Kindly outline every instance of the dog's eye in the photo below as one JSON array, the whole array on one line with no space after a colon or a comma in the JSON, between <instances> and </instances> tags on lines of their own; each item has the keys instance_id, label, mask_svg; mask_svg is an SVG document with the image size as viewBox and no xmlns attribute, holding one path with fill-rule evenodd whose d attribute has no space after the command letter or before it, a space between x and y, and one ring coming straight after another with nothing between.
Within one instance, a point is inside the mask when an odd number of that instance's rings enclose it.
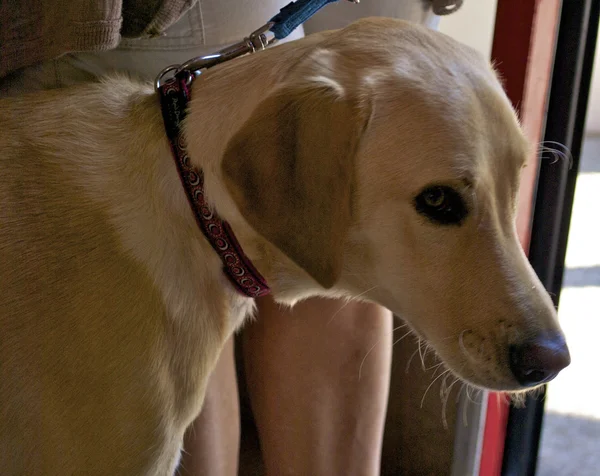
<instances>
[{"instance_id":1,"label":"dog's eye","mask_svg":"<svg viewBox=\"0 0 600 476\"><path fill-rule=\"evenodd\" d=\"M418 212L434 222L444 225L459 225L468 214L467 208L460 194L452 188L447 186L431 186L422 191L414 200L415 207Z\"/></svg>"}]
</instances>

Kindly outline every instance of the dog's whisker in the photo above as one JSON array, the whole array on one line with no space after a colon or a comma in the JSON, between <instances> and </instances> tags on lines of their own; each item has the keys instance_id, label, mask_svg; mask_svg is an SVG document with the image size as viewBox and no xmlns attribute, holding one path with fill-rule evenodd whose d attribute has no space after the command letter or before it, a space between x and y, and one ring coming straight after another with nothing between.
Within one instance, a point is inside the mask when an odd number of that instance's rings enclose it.
<instances>
[{"instance_id":1,"label":"dog's whisker","mask_svg":"<svg viewBox=\"0 0 600 476\"><path fill-rule=\"evenodd\" d=\"M362 369L367 358L370 354L381 341L379 338L367 352L361 362L359 369L358 378L360 382L362 375Z\"/></svg>"},{"instance_id":2,"label":"dog's whisker","mask_svg":"<svg viewBox=\"0 0 600 476\"><path fill-rule=\"evenodd\" d=\"M564 160L568 161L569 170L573 167L573 163L574 161L572 153L568 147L563 144L559 142L553 141L545 141L539 144L539 152L542 159L545 158L543 153L549 153L553 159L553 164L560 160Z\"/></svg>"},{"instance_id":3,"label":"dog's whisker","mask_svg":"<svg viewBox=\"0 0 600 476\"><path fill-rule=\"evenodd\" d=\"M430 352L434 354L435 356L435 351L431 345L426 341L424 341L424 346L425 348L423 356L425 360L426 358L427 360L427 356ZM425 368L424 370L426 370Z\"/></svg>"},{"instance_id":4,"label":"dog's whisker","mask_svg":"<svg viewBox=\"0 0 600 476\"><path fill-rule=\"evenodd\" d=\"M481 390L467 384L467 389L466 393L468 398L473 404L477 405L481 404L475 399L481 394ZM474 392L475 396L472 396Z\"/></svg>"},{"instance_id":5,"label":"dog's whisker","mask_svg":"<svg viewBox=\"0 0 600 476\"><path fill-rule=\"evenodd\" d=\"M435 369L437 372L437 370L439 367L444 365L443 361L442 363L441 361L440 363L433 365L432 366L427 368L426 371L429 371Z\"/></svg>"},{"instance_id":6,"label":"dog's whisker","mask_svg":"<svg viewBox=\"0 0 600 476\"><path fill-rule=\"evenodd\" d=\"M496 403L496 409L498 412L500 411L501 403L504 393L499 392L496 397L495 399Z\"/></svg>"},{"instance_id":7,"label":"dog's whisker","mask_svg":"<svg viewBox=\"0 0 600 476\"><path fill-rule=\"evenodd\" d=\"M367 358L370 354L381 341L380 337L367 352L363 359L362 360L359 369L359 380L361 379L362 373L362 369ZM392 347L404 338L412 333L412 330L411 330L400 338L394 342L393 341ZM392 334L396 331L407 326L407 324L402 324L392 329Z\"/></svg>"},{"instance_id":8,"label":"dog's whisker","mask_svg":"<svg viewBox=\"0 0 600 476\"><path fill-rule=\"evenodd\" d=\"M392 347L392 348L397 344L407 337L412 334L412 332L414 331L410 330L408 332L404 334L404 335L393 342Z\"/></svg>"},{"instance_id":9,"label":"dog's whisker","mask_svg":"<svg viewBox=\"0 0 600 476\"><path fill-rule=\"evenodd\" d=\"M514 406L521 408L525 406L526 393L522 392L524 393L516 393L511 396L511 400Z\"/></svg>"},{"instance_id":10,"label":"dog's whisker","mask_svg":"<svg viewBox=\"0 0 600 476\"><path fill-rule=\"evenodd\" d=\"M422 366L423 371L425 371L425 364L424 357L422 349L422 346L423 340L419 338L418 343L418 351Z\"/></svg>"},{"instance_id":11,"label":"dog's whisker","mask_svg":"<svg viewBox=\"0 0 600 476\"><path fill-rule=\"evenodd\" d=\"M181 476L182 474L182 470L186 472L187 474L187 469L184 464L181 458L178 465L178 466L176 470L176 474L177 476Z\"/></svg>"},{"instance_id":12,"label":"dog's whisker","mask_svg":"<svg viewBox=\"0 0 600 476\"><path fill-rule=\"evenodd\" d=\"M330 319L328 320L327 325L330 325L337 316L337 315L353 300L349 298L347 299L346 299L343 305L335 312L334 313Z\"/></svg>"},{"instance_id":13,"label":"dog's whisker","mask_svg":"<svg viewBox=\"0 0 600 476\"><path fill-rule=\"evenodd\" d=\"M405 368L405 373L408 373L409 371L410 365L413 359L418 352L418 348L417 350L415 350L409 359L407 363L406 370Z\"/></svg>"},{"instance_id":14,"label":"dog's whisker","mask_svg":"<svg viewBox=\"0 0 600 476\"><path fill-rule=\"evenodd\" d=\"M496 391L498 392L494 392L495 396L494 400L496 401L496 408L499 409L501 404L507 401L507 398L509 394L509 392L501 391ZM489 399L488 397L488 401L489 403Z\"/></svg>"},{"instance_id":15,"label":"dog's whisker","mask_svg":"<svg viewBox=\"0 0 600 476\"><path fill-rule=\"evenodd\" d=\"M448 377L452 374L446 374L440 385L440 395L442 395L444 394L447 383L447 381Z\"/></svg>"},{"instance_id":16,"label":"dog's whisker","mask_svg":"<svg viewBox=\"0 0 600 476\"><path fill-rule=\"evenodd\" d=\"M407 323L403 323L397 326L392 329L392 334L398 330L408 327L408 325Z\"/></svg>"},{"instance_id":17,"label":"dog's whisker","mask_svg":"<svg viewBox=\"0 0 600 476\"><path fill-rule=\"evenodd\" d=\"M440 369L441 368L443 368L443 363L439 363L441 364L436 365L432 377L433 378L435 377L437 373Z\"/></svg>"},{"instance_id":18,"label":"dog's whisker","mask_svg":"<svg viewBox=\"0 0 600 476\"><path fill-rule=\"evenodd\" d=\"M183 453L189 456L191 456L191 452L190 454L188 451L187 452L183 446L182 446L180 450Z\"/></svg>"},{"instance_id":19,"label":"dog's whisker","mask_svg":"<svg viewBox=\"0 0 600 476\"><path fill-rule=\"evenodd\" d=\"M469 402L468 398L463 406L463 415L462 413L463 420L463 424L465 427L468 426L467 409ZM462 382L461 389L458 394L457 399L460 399L460 396L467 387L468 384L466 382Z\"/></svg>"},{"instance_id":20,"label":"dog's whisker","mask_svg":"<svg viewBox=\"0 0 600 476\"><path fill-rule=\"evenodd\" d=\"M569 154L564 151L545 146L540 146L538 150L541 155L542 153L542 158L547 158L543 156L543 154L548 153L550 154L553 159L553 163L555 163L559 160L566 160L568 159L568 155Z\"/></svg>"},{"instance_id":21,"label":"dog's whisker","mask_svg":"<svg viewBox=\"0 0 600 476\"><path fill-rule=\"evenodd\" d=\"M440 386L440 390L439 395L440 393L440 398L442 401L446 398L445 397L449 392L451 388L452 387L448 387L448 379L453 376L454 376L453 373L449 372L451 373L447 373L442 381Z\"/></svg>"},{"instance_id":22,"label":"dog's whisker","mask_svg":"<svg viewBox=\"0 0 600 476\"><path fill-rule=\"evenodd\" d=\"M472 390L471 386L467 384L466 387L466 394L467 398L471 403L475 403L471 395L471 390Z\"/></svg>"},{"instance_id":23,"label":"dog's whisker","mask_svg":"<svg viewBox=\"0 0 600 476\"><path fill-rule=\"evenodd\" d=\"M346 302L336 311L327 323L327 325L330 325L337 316L350 302L358 300L363 296L369 292L377 288L379 286L377 285L366 290L351 298L347 298Z\"/></svg>"},{"instance_id":24,"label":"dog's whisker","mask_svg":"<svg viewBox=\"0 0 600 476\"><path fill-rule=\"evenodd\" d=\"M457 393L455 404L458 404L459 399L461 393L465 387L465 384L460 377L459 377L454 373L450 371L445 377L440 388L440 396L442 403L442 421L444 429L448 430L448 425L446 413L447 411L447 406L452 389L457 382L461 382L462 384L460 389ZM453 382L448 386L446 382L447 382L448 377L454 376ZM464 368L464 364L460 367L460 372Z\"/></svg>"},{"instance_id":25,"label":"dog's whisker","mask_svg":"<svg viewBox=\"0 0 600 476\"><path fill-rule=\"evenodd\" d=\"M468 426L468 414L467 409L468 411L468 405L470 404L470 400L467 398L467 399L464 406L463 404L463 422L465 426ZM469 385L465 383L465 393L468 394Z\"/></svg>"},{"instance_id":26,"label":"dog's whisker","mask_svg":"<svg viewBox=\"0 0 600 476\"><path fill-rule=\"evenodd\" d=\"M459 377L455 377L455 379L446 390L444 395L442 399L442 420L443 426L445 430L448 430L449 426L448 427L447 414L446 416L447 410L447 405L450 394L453 387L456 383L460 381Z\"/></svg>"},{"instance_id":27,"label":"dog's whisker","mask_svg":"<svg viewBox=\"0 0 600 476\"><path fill-rule=\"evenodd\" d=\"M441 383L440 388L440 397L443 403L444 397L444 396L448 394L450 390L451 386L449 389L448 384L448 380L449 378L454 376L455 375L451 372L450 372L445 375L445 376Z\"/></svg>"},{"instance_id":28,"label":"dog's whisker","mask_svg":"<svg viewBox=\"0 0 600 476\"><path fill-rule=\"evenodd\" d=\"M441 377L450 372L450 369L447 369L437 377L434 379L432 381L426 389L420 403L420 408L423 408L424 401L427 394L430 388L434 385L436 381L440 379Z\"/></svg>"},{"instance_id":29,"label":"dog's whisker","mask_svg":"<svg viewBox=\"0 0 600 476\"><path fill-rule=\"evenodd\" d=\"M359 369L359 380L361 379L362 373L362 369L367 358L377 345L381 342L381 337L368 351L362 360ZM403 336L396 340L392 344L392 348L401 341L408 336L412 334L412 330L407 331ZM396 331L400 329L404 328L408 326L408 324L404 323L392 329L392 335Z\"/></svg>"},{"instance_id":30,"label":"dog's whisker","mask_svg":"<svg viewBox=\"0 0 600 476\"><path fill-rule=\"evenodd\" d=\"M460 382L460 378L456 376L454 376L454 378L453 382L445 387L443 395L443 400L447 403L453 387L457 382ZM454 374L449 374L450 377Z\"/></svg>"}]
</instances>

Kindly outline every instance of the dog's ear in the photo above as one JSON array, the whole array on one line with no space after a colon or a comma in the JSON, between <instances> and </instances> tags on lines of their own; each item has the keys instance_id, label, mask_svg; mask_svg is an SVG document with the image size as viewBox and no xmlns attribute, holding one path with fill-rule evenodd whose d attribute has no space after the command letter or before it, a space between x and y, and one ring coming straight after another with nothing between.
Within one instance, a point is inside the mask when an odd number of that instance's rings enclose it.
<instances>
[{"instance_id":1,"label":"dog's ear","mask_svg":"<svg viewBox=\"0 0 600 476\"><path fill-rule=\"evenodd\" d=\"M346 97L341 86L331 80L319 80L303 88L284 88L275 92L260 104L246 123L228 144L222 165L224 182L245 219L264 237L280 249L325 288L330 288L340 278L343 262L343 243L353 216L353 190L355 186L355 159L360 139L370 118L370 107L362 102Z\"/></svg>"}]
</instances>

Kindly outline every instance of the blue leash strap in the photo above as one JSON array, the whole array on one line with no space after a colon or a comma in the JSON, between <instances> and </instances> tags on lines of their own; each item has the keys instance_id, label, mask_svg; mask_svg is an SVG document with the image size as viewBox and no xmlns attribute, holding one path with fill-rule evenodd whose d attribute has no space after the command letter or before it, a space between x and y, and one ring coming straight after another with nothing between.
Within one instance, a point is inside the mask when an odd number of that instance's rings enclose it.
<instances>
[{"instance_id":1,"label":"blue leash strap","mask_svg":"<svg viewBox=\"0 0 600 476\"><path fill-rule=\"evenodd\" d=\"M299 0L290 3L280 10L280 12L269 21L275 23L269 30L274 34L276 39L280 40L286 37L299 26L311 17L324 6L330 3L336 2L339 0Z\"/></svg>"}]
</instances>

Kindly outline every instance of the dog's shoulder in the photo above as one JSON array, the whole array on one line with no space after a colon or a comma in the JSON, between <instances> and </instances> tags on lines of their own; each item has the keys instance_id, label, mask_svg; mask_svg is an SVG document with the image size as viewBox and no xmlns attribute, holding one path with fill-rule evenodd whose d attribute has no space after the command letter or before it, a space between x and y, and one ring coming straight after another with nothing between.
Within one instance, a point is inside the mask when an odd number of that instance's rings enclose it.
<instances>
[{"instance_id":1,"label":"dog's shoulder","mask_svg":"<svg viewBox=\"0 0 600 476\"><path fill-rule=\"evenodd\" d=\"M22 128L23 124L32 123L33 119L51 118L61 114L67 115L101 105L112 108L120 108L127 104L131 98L153 93L152 83L139 81L127 75L119 74L114 74L99 78L94 82L78 84L62 88L45 90L25 91L19 96L0 98L0 124L13 129Z\"/></svg>"}]
</instances>

